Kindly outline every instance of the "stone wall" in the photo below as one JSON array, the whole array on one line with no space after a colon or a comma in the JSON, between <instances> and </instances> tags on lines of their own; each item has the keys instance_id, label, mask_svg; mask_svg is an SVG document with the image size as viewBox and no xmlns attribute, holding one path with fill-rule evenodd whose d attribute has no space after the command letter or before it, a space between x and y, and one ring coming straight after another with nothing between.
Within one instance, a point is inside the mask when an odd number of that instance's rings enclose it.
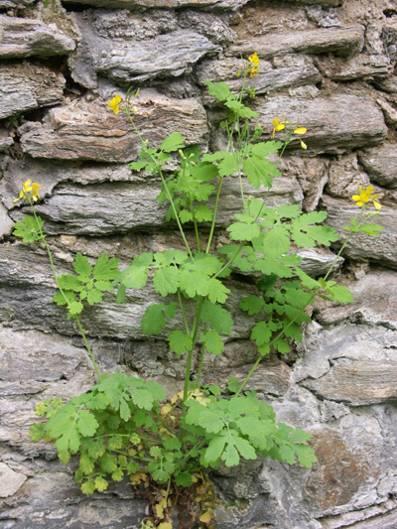
<instances>
[{"instance_id":1,"label":"stone wall","mask_svg":"<svg viewBox=\"0 0 397 529\"><path fill-rule=\"evenodd\" d=\"M219 529L396 529L397 525L397 320L397 164L396 137L397 115L397 3L393 0L64 0L62 6L51 0L47 8L35 0L0 0L0 337L0 529L136 529L146 507L124 483L102 495L86 498L73 483L70 470L57 462L52 447L31 443L28 434L36 401L55 395L69 396L88 388L92 381L79 339L61 310L50 302L54 288L45 254L17 243L10 235L12 224L25 209L12 203L21 182L28 178L42 182L44 199L40 207L60 269L68 269L76 250L93 257L105 250L126 262L144 249L159 249L179 242L173 226L164 224L162 208L157 205L158 182L130 172L126 164L137 152L138 140L126 122L106 111L105 101L117 91L124 93L127 87L142 87L136 103L138 125L145 136L156 143L173 129L182 131L190 144L207 145L219 141L211 124L217 113L203 83L207 80L227 80L237 88L240 82L236 75L246 55L256 50L262 58L262 71L252 82L258 95L255 103L264 129L269 132L274 114L308 127L308 152L290 151L283 161L284 173L268 196L269 203L303 203L304 209L326 208L331 225L341 228L354 210L349 197L358 186L373 183L384 197L380 221L386 228L378 239L356 236L339 263L342 280L352 288L356 299L351 306L317 305L301 351L286 361L275 358L262 365L250 385L273 404L280 419L312 431L319 461L314 470L306 471L271 462L215 477L228 506L218 511ZM173 390L181 384L181 365L168 355L164 341L147 342L139 331L139 319L155 294L139 290L125 307L105 302L84 321L104 367L129 369L158 378ZM224 356L208 368L214 381L237 369L242 378L255 354L247 341L248 323L239 316ZM322 273L333 259L331 252L303 252L304 266L313 276ZM230 183L223 195L223 223L238 208L238 191ZM236 280L234 299L247 286Z\"/></svg>"}]
</instances>

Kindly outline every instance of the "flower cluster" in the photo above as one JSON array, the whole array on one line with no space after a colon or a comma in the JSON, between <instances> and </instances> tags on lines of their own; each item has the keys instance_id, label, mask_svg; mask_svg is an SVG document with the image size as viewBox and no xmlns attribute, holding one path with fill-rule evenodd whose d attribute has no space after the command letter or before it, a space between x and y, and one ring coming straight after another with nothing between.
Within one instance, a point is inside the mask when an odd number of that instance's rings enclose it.
<instances>
[{"instance_id":1,"label":"flower cluster","mask_svg":"<svg viewBox=\"0 0 397 529\"><path fill-rule=\"evenodd\" d=\"M251 78L255 77L259 72L260 68L260 59L257 53L258 52L255 52L249 56L248 59L249 64L247 72L248 76Z\"/></svg>"},{"instance_id":2,"label":"flower cluster","mask_svg":"<svg viewBox=\"0 0 397 529\"><path fill-rule=\"evenodd\" d=\"M111 98L108 102L107 105L108 109L112 111L116 116L120 113L121 109L120 107L123 101L123 97L121 95L117 94Z\"/></svg>"},{"instance_id":3,"label":"flower cluster","mask_svg":"<svg viewBox=\"0 0 397 529\"><path fill-rule=\"evenodd\" d=\"M14 199L14 202L17 202L21 200L24 200L28 202L37 202L40 198L40 184L36 182L32 182L32 180L28 179L23 183L20 191L17 198Z\"/></svg>"},{"instance_id":4,"label":"flower cluster","mask_svg":"<svg viewBox=\"0 0 397 529\"><path fill-rule=\"evenodd\" d=\"M273 140L277 133L282 131L286 129L288 122L287 120L282 120L277 116L272 119L272 128L273 126L272 135ZM293 130L293 134L299 137L305 135L307 132L307 128L302 126L298 126ZM295 138L299 140L302 149L307 150L307 146L305 142L300 138Z\"/></svg>"},{"instance_id":5,"label":"flower cluster","mask_svg":"<svg viewBox=\"0 0 397 529\"><path fill-rule=\"evenodd\" d=\"M359 188L358 194L352 195L352 199L358 207L363 208L367 207L371 203L378 212L382 207L379 201L380 194L375 193L375 186L370 185L368 186Z\"/></svg>"}]
</instances>

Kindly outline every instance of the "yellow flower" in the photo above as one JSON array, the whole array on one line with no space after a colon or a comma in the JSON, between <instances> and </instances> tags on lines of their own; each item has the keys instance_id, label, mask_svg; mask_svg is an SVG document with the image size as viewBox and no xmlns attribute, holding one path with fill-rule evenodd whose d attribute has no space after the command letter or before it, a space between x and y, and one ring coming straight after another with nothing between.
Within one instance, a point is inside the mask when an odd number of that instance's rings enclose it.
<instances>
[{"instance_id":1,"label":"yellow flower","mask_svg":"<svg viewBox=\"0 0 397 529\"><path fill-rule=\"evenodd\" d=\"M276 133L281 131L285 129L286 127L287 121L284 121L284 122L279 119L279 117L274 117L272 120L273 129L272 134L272 138L274 138Z\"/></svg>"},{"instance_id":2,"label":"yellow flower","mask_svg":"<svg viewBox=\"0 0 397 529\"><path fill-rule=\"evenodd\" d=\"M293 134L300 135L305 135L307 132L307 128L303 127L297 127L293 132L295 133Z\"/></svg>"},{"instance_id":3,"label":"yellow flower","mask_svg":"<svg viewBox=\"0 0 397 529\"><path fill-rule=\"evenodd\" d=\"M307 148L308 148L306 143L304 141L300 140L300 145L303 150L307 150Z\"/></svg>"},{"instance_id":4,"label":"yellow flower","mask_svg":"<svg viewBox=\"0 0 397 529\"><path fill-rule=\"evenodd\" d=\"M379 201L379 194L376 194L374 186L370 185L364 188L363 187L359 188L358 194L352 196L352 200L355 202L358 207L365 207L368 203L372 203L376 210L380 210L382 206Z\"/></svg>"},{"instance_id":5,"label":"yellow flower","mask_svg":"<svg viewBox=\"0 0 397 529\"><path fill-rule=\"evenodd\" d=\"M117 94L118 95L113 96L113 98L108 101L107 104L108 109L112 111L117 116L120 112L120 106L123 101L123 99L121 95Z\"/></svg>"},{"instance_id":6,"label":"yellow flower","mask_svg":"<svg viewBox=\"0 0 397 529\"><path fill-rule=\"evenodd\" d=\"M253 78L254 77L258 74L260 67L260 59L257 53L257 52L252 53L248 58L249 63L248 72L249 77Z\"/></svg>"},{"instance_id":7,"label":"yellow flower","mask_svg":"<svg viewBox=\"0 0 397 529\"><path fill-rule=\"evenodd\" d=\"M39 200L40 184L36 182L32 182L32 180L28 179L22 184L22 188L19 193L17 198L13 202L17 202L20 200L24 200L36 202Z\"/></svg>"}]
</instances>

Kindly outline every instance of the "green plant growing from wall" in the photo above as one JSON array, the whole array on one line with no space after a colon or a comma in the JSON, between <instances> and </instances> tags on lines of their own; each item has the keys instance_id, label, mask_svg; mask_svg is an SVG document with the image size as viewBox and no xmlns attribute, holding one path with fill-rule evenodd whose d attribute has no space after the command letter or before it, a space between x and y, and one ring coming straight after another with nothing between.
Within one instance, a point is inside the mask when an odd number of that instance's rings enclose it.
<instances>
[{"instance_id":1,"label":"green plant growing from wall","mask_svg":"<svg viewBox=\"0 0 397 529\"><path fill-rule=\"evenodd\" d=\"M90 390L67 401L52 399L37 405L36 413L44 419L32 427L32 438L54 443L61 461L66 464L74 457L76 480L85 494L105 491L112 482L128 478L133 485L150 499L151 516L142 523L145 528L172 529L173 509L179 512L179 527L214 527L215 491L210 478L211 472L223 466L236 468L242 461L268 457L286 463L310 468L316 461L308 433L277 422L272 407L247 388L250 380L261 362L272 354L286 355L301 340L304 325L311 320L307 308L319 297L342 303L350 303L351 295L347 288L330 279L333 264L323 278L313 279L303 271L296 249L329 246L340 239L335 231L325 224L326 212L303 213L296 204L269 207L264 199L247 195L246 180L253 189L269 189L280 174L276 161L291 143L307 148L301 137L308 131L302 126L289 127L287 122L274 117L272 139L262 142L263 130L254 124L258 114L245 103L253 94L247 80L259 71L259 57L253 53L244 76L243 88L236 94L224 83L208 83L208 93L225 111L220 125L226 139L224 149L209 153L186 145L182 134L174 131L157 147L142 139L139 158L130 164L131 170L157 176L161 182L160 203L167 206L166 218L177 225L182 244L180 248L140 254L122 271L117 259L102 254L94 263L79 253L75 256L72 273L59 274L44 230L44 223L34 208L39 198L39 184L29 181L24 183L18 199L31 205L32 212L16 223L13 234L27 244L37 243L46 249L57 290L53 302L63 307L81 335L97 382ZM129 290L145 288L149 282L161 300L148 307L141 321L143 335L166 337L171 352L186 363L183 390L168 396L161 384L123 373L102 373L90 344L81 319L87 307L101 303L105 297L115 296L119 303L127 303ZM240 299L239 309L253 320L250 337L257 350L257 357L245 378L225 380L219 385L206 383L206 358L222 355L225 341L233 331L233 316L228 302L231 292L231 276L236 273L251 276L256 282L250 293ZM361 212L345 229L346 237L349 232L377 235L382 227L371 222L372 208L380 209L379 199L370 185L353 197ZM228 241L221 245L216 238L221 210L222 189L226 179L236 179L240 189L241 209L226 228ZM115 114L124 113L134 128L134 112L131 98L117 95L107 104ZM341 244L340 254L348 242Z\"/></svg>"}]
</instances>

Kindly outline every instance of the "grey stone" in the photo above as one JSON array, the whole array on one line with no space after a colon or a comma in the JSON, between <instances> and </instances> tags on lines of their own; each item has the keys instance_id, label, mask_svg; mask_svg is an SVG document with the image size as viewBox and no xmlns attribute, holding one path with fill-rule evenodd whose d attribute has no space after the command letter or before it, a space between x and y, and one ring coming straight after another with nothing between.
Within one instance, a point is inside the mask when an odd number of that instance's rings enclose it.
<instances>
[{"instance_id":1,"label":"grey stone","mask_svg":"<svg viewBox=\"0 0 397 529\"><path fill-rule=\"evenodd\" d=\"M25 7L31 5L36 1L34 0L0 0L0 9L5 9Z\"/></svg>"},{"instance_id":2,"label":"grey stone","mask_svg":"<svg viewBox=\"0 0 397 529\"><path fill-rule=\"evenodd\" d=\"M325 28L334 27L341 27L342 25L339 15L338 10L331 7L326 7L319 5L314 5L306 8L306 12L309 19L317 24L317 26Z\"/></svg>"},{"instance_id":3,"label":"grey stone","mask_svg":"<svg viewBox=\"0 0 397 529\"><path fill-rule=\"evenodd\" d=\"M323 398L340 402L345 402L351 405L359 406L380 403L389 400L394 401L397 396L397 391L395 385L395 381L397 374L397 362L392 362L388 363L384 362L380 365L378 361L353 361L339 360L330 370L327 374L320 378L313 381L308 381L304 382L304 386L308 388L316 394Z\"/></svg>"},{"instance_id":4,"label":"grey stone","mask_svg":"<svg viewBox=\"0 0 397 529\"><path fill-rule=\"evenodd\" d=\"M17 113L35 109L35 108L53 105L61 102L63 97L63 91L65 84L65 79L61 74L57 74L50 69L43 66L31 65L27 63L4 65L0 65L0 96L2 103L0 110L0 120Z\"/></svg>"},{"instance_id":5,"label":"grey stone","mask_svg":"<svg viewBox=\"0 0 397 529\"><path fill-rule=\"evenodd\" d=\"M14 471L4 463L0 462L0 498L8 497L14 495L20 488L26 480L26 476L23 475Z\"/></svg>"},{"instance_id":6,"label":"grey stone","mask_svg":"<svg viewBox=\"0 0 397 529\"><path fill-rule=\"evenodd\" d=\"M67 184L59 188L46 204L36 206L37 210L46 220L46 229L48 233L55 234L66 233L87 235L121 233L131 230L140 230L150 227L164 227L166 207L158 204L156 199L160 191L160 182L134 182L131 175L132 182L126 183L120 182L86 185L73 185ZM295 179L284 177L276 179L271 191L256 190L245 183L245 190L248 195L261 197L270 205L285 203L299 203L303 198ZM240 190L238 179L227 179L224 185L220 203L218 220L220 225L230 222L232 216L241 209ZM98 178L99 170L86 172L84 168L62 174L62 179L75 174L76 181L81 181L93 174ZM121 174L125 175L125 170L114 171L105 168L104 176ZM6 187L10 180L7 176L4 182ZM10 206L12 190L7 201ZM18 211L14 213L13 218L19 217ZM20 178L23 173L18 173Z\"/></svg>"},{"instance_id":7,"label":"grey stone","mask_svg":"<svg viewBox=\"0 0 397 529\"><path fill-rule=\"evenodd\" d=\"M385 137L387 130L382 113L375 103L369 97L346 94L327 97L317 97L313 99L290 98L286 96L277 96L266 99L258 98L256 102L255 108L259 113L259 123L270 136L272 128L272 120L276 115L282 119L287 119L291 123L307 127L308 131L305 138L309 151L321 152L340 153L359 146L365 146L379 143ZM299 142L294 142L293 146L299 149Z\"/></svg>"},{"instance_id":8,"label":"grey stone","mask_svg":"<svg viewBox=\"0 0 397 529\"><path fill-rule=\"evenodd\" d=\"M279 55L295 52L301 52L319 54L332 52L344 56L352 55L359 52L363 45L363 28L359 26L353 26L351 27L307 30L301 31L293 31L280 33L274 32L270 32L263 35L242 41L240 41L230 48L230 53L237 55L246 55L256 51L261 56L268 58Z\"/></svg>"},{"instance_id":9,"label":"grey stone","mask_svg":"<svg viewBox=\"0 0 397 529\"><path fill-rule=\"evenodd\" d=\"M199 65L197 74L199 82L204 86L207 81L226 81L233 92L239 92L242 87L254 89L256 95L261 95L269 93L285 88L318 83L321 79L319 72L312 62L307 59L300 58L296 60L296 64L292 66L281 67L274 69L261 65L260 73L252 79L238 79L238 73L244 71L247 66L247 62L230 58L223 60L208 61Z\"/></svg>"},{"instance_id":10,"label":"grey stone","mask_svg":"<svg viewBox=\"0 0 397 529\"><path fill-rule=\"evenodd\" d=\"M317 63L323 75L335 81L350 81L360 79L370 80L376 78L385 78L391 74L393 70L393 66L390 61L385 55L371 54L364 54L364 53L346 60L334 57L319 58Z\"/></svg>"},{"instance_id":11,"label":"grey stone","mask_svg":"<svg viewBox=\"0 0 397 529\"><path fill-rule=\"evenodd\" d=\"M25 380L43 382L54 381L71 378L85 359L83 350L72 345L69 338L32 331L15 331L10 328L0 327L0 380L11 382L21 382Z\"/></svg>"},{"instance_id":12,"label":"grey stone","mask_svg":"<svg viewBox=\"0 0 397 529\"><path fill-rule=\"evenodd\" d=\"M374 327L368 324L358 325L347 323L328 329L322 329L315 325L309 327L305 343L305 355L295 368L294 375L296 380L322 398L339 402L345 402L355 406L373 404L395 399L395 385L393 381L396 375L397 365L393 353L393 346L397 337L396 331L386 330L381 326Z\"/></svg>"},{"instance_id":13,"label":"grey stone","mask_svg":"<svg viewBox=\"0 0 397 529\"><path fill-rule=\"evenodd\" d=\"M294 4L294 3L299 4L311 5L314 4L326 6L336 6L334 7L340 6L343 4L343 0L285 0L288 2Z\"/></svg>"},{"instance_id":14,"label":"grey stone","mask_svg":"<svg viewBox=\"0 0 397 529\"><path fill-rule=\"evenodd\" d=\"M233 42L236 37L235 33L228 23L229 19L227 15L210 13L211 12L203 12L191 9L185 9L178 12L178 25L182 28L189 29L194 28L194 30L210 39L212 41L219 44L228 44Z\"/></svg>"},{"instance_id":15,"label":"grey stone","mask_svg":"<svg viewBox=\"0 0 397 529\"><path fill-rule=\"evenodd\" d=\"M133 9L137 7L152 8L165 8L169 9L173 8L194 7L206 7L223 9L228 10L236 10L246 4L250 0L62 0L65 4L70 3L87 5L95 7L114 8L120 8Z\"/></svg>"},{"instance_id":16,"label":"grey stone","mask_svg":"<svg viewBox=\"0 0 397 529\"><path fill-rule=\"evenodd\" d=\"M61 31L53 24L48 25L37 19L31 19L5 16L0 14L0 58L19 58L35 56L44 58L59 55L66 55L75 49L76 44L73 39Z\"/></svg>"},{"instance_id":17,"label":"grey stone","mask_svg":"<svg viewBox=\"0 0 397 529\"><path fill-rule=\"evenodd\" d=\"M0 238L4 237L4 236L9 234L13 225L12 219L9 216L7 210L1 202L0 203Z\"/></svg>"},{"instance_id":18,"label":"grey stone","mask_svg":"<svg viewBox=\"0 0 397 529\"><path fill-rule=\"evenodd\" d=\"M336 160L334 160L330 163L328 173L328 180L326 188L327 193L335 197L346 198L351 199L352 195L356 194L360 187L365 187L369 185L369 177L362 169L358 161L356 153L353 153L341 156ZM380 145L377 150L383 148Z\"/></svg>"},{"instance_id":19,"label":"grey stone","mask_svg":"<svg viewBox=\"0 0 397 529\"><path fill-rule=\"evenodd\" d=\"M178 100L169 98L151 90L144 90L134 101L134 122L136 129L121 115L115 116L107 109L105 101L84 102L80 101L50 110L43 122L28 122L20 127L22 150L35 158L49 158L71 160L93 160L115 162L129 161L135 158L140 146L140 140L135 131L137 128L144 138L155 144L160 143L167 135L176 130L183 131L187 144L203 144L206 140L208 130L206 114L199 101L195 99Z\"/></svg>"},{"instance_id":20,"label":"grey stone","mask_svg":"<svg viewBox=\"0 0 397 529\"><path fill-rule=\"evenodd\" d=\"M157 77L180 76L193 64L208 53L217 51L219 49L205 37L197 33L187 30L182 30L161 35L152 40L125 47L118 48L113 45L112 50L102 52L99 57L95 59L97 71L103 75L117 81L128 83L135 81L143 81Z\"/></svg>"},{"instance_id":21,"label":"grey stone","mask_svg":"<svg viewBox=\"0 0 397 529\"><path fill-rule=\"evenodd\" d=\"M7 151L14 143L14 141L12 137L8 135L7 131L3 130L0 130L0 153Z\"/></svg>"},{"instance_id":22,"label":"grey stone","mask_svg":"<svg viewBox=\"0 0 397 529\"><path fill-rule=\"evenodd\" d=\"M387 267L397 268L397 236L395 228L397 220L397 215L393 207L384 206L377 217L371 221L383 226L384 230L378 236L373 237L362 234L352 234L349 238L345 253L350 257L361 260L369 260L381 263ZM325 195L323 201L328 213L328 223L342 233L343 227L349 223L353 217L357 216L357 207L351 202L332 198Z\"/></svg>"},{"instance_id":23,"label":"grey stone","mask_svg":"<svg viewBox=\"0 0 397 529\"><path fill-rule=\"evenodd\" d=\"M386 143L375 149L369 149L359 153L359 160L369 174L372 181L382 186L393 188L397 188L397 148L396 144Z\"/></svg>"},{"instance_id":24,"label":"grey stone","mask_svg":"<svg viewBox=\"0 0 397 529\"><path fill-rule=\"evenodd\" d=\"M395 294L397 291L397 279L396 275L393 271L379 270L370 270L367 274L355 281L344 282L352 292L354 300L352 304L340 306L329 303L317 308L317 318L323 325L333 325L348 320L353 323L357 323L366 324L374 326L383 326L387 329L397 330L397 300Z\"/></svg>"}]
</instances>

